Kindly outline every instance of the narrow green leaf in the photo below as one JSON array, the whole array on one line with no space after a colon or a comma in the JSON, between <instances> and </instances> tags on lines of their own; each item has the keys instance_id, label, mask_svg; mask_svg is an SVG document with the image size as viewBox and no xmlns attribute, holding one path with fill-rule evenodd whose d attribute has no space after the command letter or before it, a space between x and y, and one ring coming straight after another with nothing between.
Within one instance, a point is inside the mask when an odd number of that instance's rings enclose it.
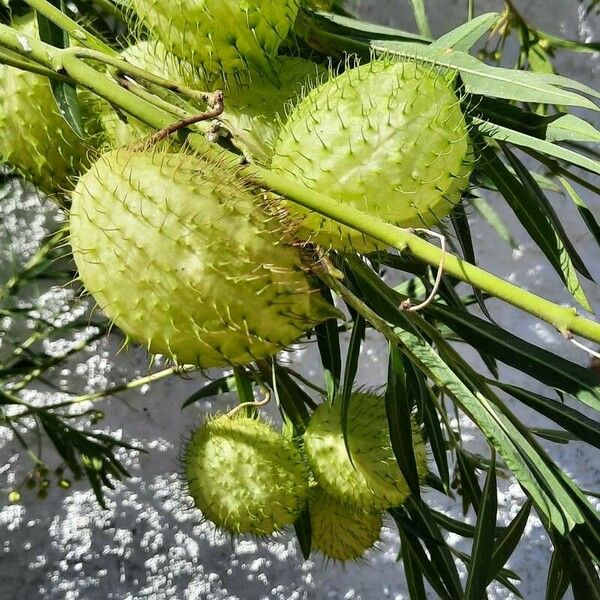
<instances>
[{"instance_id":1,"label":"narrow green leaf","mask_svg":"<svg viewBox=\"0 0 600 600\"><path fill-rule=\"evenodd\" d=\"M491 555L490 567L488 583L492 581L504 566L516 548L523 536L524 530L528 520L531 508L531 501L527 500L517 515L506 529L502 533L498 538L493 546L493 551Z\"/></svg>"},{"instance_id":2,"label":"narrow green leaf","mask_svg":"<svg viewBox=\"0 0 600 600\"><path fill-rule=\"evenodd\" d=\"M583 305L590 306L578 282L571 260L562 242L547 215L535 198L529 194L523 184L512 175L501 161L491 149L487 148L482 151L484 163L483 168L497 186L499 190L529 234L542 251L573 295L578 294L577 299Z\"/></svg>"},{"instance_id":3,"label":"narrow green leaf","mask_svg":"<svg viewBox=\"0 0 600 600\"><path fill-rule=\"evenodd\" d=\"M593 281L592 277L564 228L562 223L543 191L520 160L512 153L508 147L504 145L503 150L523 186L531 198L535 199L541 210L555 232L569 258L569 261L563 261L563 270L568 289L576 300L588 311L593 312L579 281L573 267L579 271L583 276Z\"/></svg>"},{"instance_id":4,"label":"narrow green leaf","mask_svg":"<svg viewBox=\"0 0 600 600\"><path fill-rule=\"evenodd\" d=\"M355 377L357 370L361 347L365 332L365 319L360 315L356 315L349 344L344 372L343 386L341 396L339 400L341 404L341 423L344 441L350 462L352 459L348 443L348 437L347 424L351 398Z\"/></svg>"},{"instance_id":5,"label":"narrow green leaf","mask_svg":"<svg viewBox=\"0 0 600 600\"><path fill-rule=\"evenodd\" d=\"M463 591L457 569L448 545L445 541L427 505L423 503L421 499L411 495L405 505L415 527L420 531L420 535L435 565L450 596L457 599L463 599Z\"/></svg>"},{"instance_id":6,"label":"narrow green leaf","mask_svg":"<svg viewBox=\"0 0 600 600\"><path fill-rule=\"evenodd\" d=\"M486 351L498 360L527 374L549 386L570 394L595 410L600 411L600 377L589 370L539 347L529 343L504 329L471 314L432 303L424 311L444 323L474 347L484 347ZM403 296L396 296L398 304L403 300Z\"/></svg>"},{"instance_id":7,"label":"narrow green leaf","mask_svg":"<svg viewBox=\"0 0 600 600\"><path fill-rule=\"evenodd\" d=\"M474 538L476 529L473 525L452 518L445 514L432 509L430 512L438 524L446 530L466 538ZM506 527L496 527L495 536L497 537L502 535L506 531Z\"/></svg>"},{"instance_id":8,"label":"narrow green leaf","mask_svg":"<svg viewBox=\"0 0 600 600\"><path fill-rule=\"evenodd\" d=\"M497 494L495 452L492 452L492 464L488 472L483 492L480 512L478 516L469 569L465 593L465 600L483 600L487 586L496 574L491 572L492 556L490 550L494 543L497 513Z\"/></svg>"},{"instance_id":9,"label":"narrow green leaf","mask_svg":"<svg viewBox=\"0 0 600 600\"><path fill-rule=\"evenodd\" d=\"M243 403L254 402L253 381L244 367L234 367L233 369L236 385L236 389L240 402Z\"/></svg>"},{"instance_id":10,"label":"narrow green leaf","mask_svg":"<svg viewBox=\"0 0 600 600\"><path fill-rule=\"evenodd\" d=\"M411 0L414 15L417 26L420 34L425 37L430 38L432 37L431 31L428 20L427 13L425 5L425 0Z\"/></svg>"},{"instance_id":11,"label":"narrow green leaf","mask_svg":"<svg viewBox=\"0 0 600 600\"><path fill-rule=\"evenodd\" d=\"M386 410L389 432L392 448L400 470L414 496L420 497L420 487L419 478L412 440L413 430L411 415L411 404L407 393L406 380L401 352L391 343L389 349L388 376L385 397Z\"/></svg>"},{"instance_id":12,"label":"narrow green leaf","mask_svg":"<svg viewBox=\"0 0 600 600\"><path fill-rule=\"evenodd\" d=\"M479 515L482 498L482 493L475 470L475 466L472 462L467 454L460 448L456 448L456 452L457 466L460 477L461 487L461 497L463 505L463 514L466 514L471 503L476 513Z\"/></svg>"},{"instance_id":13,"label":"narrow green leaf","mask_svg":"<svg viewBox=\"0 0 600 600\"><path fill-rule=\"evenodd\" d=\"M575 600L600 600L600 576L596 567L592 562L586 548L577 537L571 535L567 535L564 547L564 563L567 570L568 570Z\"/></svg>"},{"instance_id":14,"label":"narrow green leaf","mask_svg":"<svg viewBox=\"0 0 600 600\"><path fill-rule=\"evenodd\" d=\"M519 179L531 197L536 199L540 207L544 210L545 214L564 246L573 264L578 271L587 278L592 280L592 277L572 243L560 219L557 215L548 199L537 183L522 162L512 153L508 147L504 146L503 151L508 158Z\"/></svg>"},{"instance_id":15,"label":"narrow green leaf","mask_svg":"<svg viewBox=\"0 0 600 600\"><path fill-rule=\"evenodd\" d=\"M475 45L477 41L487 33L494 25L500 17L499 13L493 12L483 14L456 28L434 41L431 47L441 49L451 48L458 51L467 52Z\"/></svg>"},{"instance_id":16,"label":"narrow green leaf","mask_svg":"<svg viewBox=\"0 0 600 600\"><path fill-rule=\"evenodd\" d=\"M457 70L460 74L466 93L518 101L543 104L553 104L561 106L577 106L594 110L599 110L595 104L579 94L568 90L575 90L600 99L600 92L571 79L557 75L516 70L490 66L463 52L455 51L407 42L389 41L373 41L370 46L375 50L405 58L418 59L431 64Z\"/></svg>"},{"instance_id":17,"label":"narrow green leaf","mask_svg":"<svg viewBox=\"0 0 600 600\"><path fill-rule=\"evenodd\" d=\"M289 419L298 434L302 434L310 418L307 405L314 409L316 406L310 397L296 383L287 372L273 361L270 369L265 366L258 365L264 378L272 382L272 389L277 403L283 415Z\"/></svg>"},{"instance_id":18,"label":"narrow green leaf","mask_svg":"<svg viewBox=\"0 0 600 600\"><path fill-rule=\"evenodd\" d=\"M74 132L81 138L85 137L84 127L77 95L76 87L69 83L62 81L51 79L50 84L54 96L60 113ZM40 40L58 48L63 49L69 47L69 35L53 23L40 13L38 11L37 16L38 28ZM49 0L50 3L64 11L64 0Z\"/></svg>"},{"instance_id":19,"label":"narrow green leaf","mask_svg":"<svg viewBox=\"0 0 600 600\"><path fill-rule=\"evenodd\" d=\"M592 213L580 196L564 177L560 177L559 180L576 206L583 220L595 239L598 245L600 245L600 226Z\"/></svg>"},{"instance_id":20,"label":"narrow green leaf","mask_svg":"<svg viewBox=\"0 0 600 600\"><path fill-rule=\"evenodd\" d=\"M315 331L317 336L317 342L324 371L327 393L329 402L333 402L339 388L341 372L341 356L338 325L336 319L328 319L315 327ZM329 303L333 305L333 300L330 289L320 291Z\"/></svg>"},{"instance_id":21,"label":"narrow green leaf","mask_svg":"<svg viewBox=\"0 0 600 600\"><path fill-rule=\"evenodd\" d=\"M565 568L561 547L555 547L550 560L547 578L545 600L562 600L570 584L569 576Z\"/></svg>"},{"instance_id":22,"label":"narrow green leaf","mask_svg":"<svg viewBox=\"0 0 600 600\"><path fill-rule=\"evenodd\" d=\"M315 14L315 21L320 25L329 31L347 35L350 37L365 40L391 40L408 41L425 44L430 42L430 39L413 33L368 22L338 14L326 13ZM365 46L368 50L368 42Z\"/></svg>"},{"instance_id":23,"label":"narrow green leaf","mask_svg":"<svg viewBox=\"0 0 600 600\"><path fill-rule=\"evenodd\" d=\"M508 244L513 250L517 248L518 245L512 234L499 215L487 200L486 198L479 194L474 194L471 199L472 204L480 214L494 230L500 238Z\"/></svg>"},{"instance_id":24,"label":"narrow green leaf","mask_svg":"<svg viewBox=\"0 0 600 600\"><path fill-rule=\"evenodd\" d=\"M428 398L423 401L423 423L426 434L446 494L450 494L450 476L448 464L447 444L442 431L439 417L434 405Z\"/></svg>"},{"instance_id":25,"label":"narrow green leaf","mask_svg":"<svg viewBox=\"0 0 600 600\"><path fill-rule=\"evenodd\" d=\"M550 142L565 141L600 142L600 132L591 124L577 116L566 113L561 113L549 115L542 115L520 107L507 101L495 98L480 98L472 112L474 116L486 121L502 126L507 129L526 134L533 137Z\"/></svg>"},{"instance_id":26,"label":"narrow green leaf","mask_svg":"<svg viewBox=\"0 0 600 600\"><path fill-rule=\"evenodd\" d=\"M309 510L307 505L295 522L294 525L295 531L304 560L308 560L310 556L312 544L312 534Z\"/></svg>"},{"instance_id":27,"label":"narrow green leaf","mask_svg":"<svg viewBox=\"0 0 600 600\"><path fill-rule=\"evenodd\" d=\"M418 561L413 558L413 555L407 543L401 543L401 553L410 599L413 600L427 600L423 579L423 575L419 565Z\"/></svg>"},{"instance_id":28,"label":"narrow green leaf","mask_svg":"<svg viewBox=\"0 0 600 600\"><path fill-rule=\"evenodd\" d=\"M501 382L494 382L495 386L503 390L524 404L550 419L568 431L574 434L576 438L600 449L600 424L598 420L592 419L563 403L522 388Z\"/></svg>"},{"instance_id":29,"label":"narrow green leaf","mask_svg":"<svg viewBox=\"0 0 600 600\"><path fill-rule=\"evenodd\" d=\"M427 556L418 539L415 535L401 528L400 524L398 525L401 544L401 557L405 552L409 552L414 564L418 566L419 571L424 575L431 586L435 591L441 600L452 600L452 598L448 593L443 584L435 567ZM391 515L396 514L390 510Z\"/></svg>"},{"instance_id":30,"label":"narrow green leaf","mask_svg":"<svg viewBox=\"0 0 600 600\"><path fill-rule=\"evenodd\" d=\"M495 124L491 124L475 117L473 121L478 127L479 131L484 135L497 141L502 142L510 143L520 147L529 148L547 155L567 162L586 170L596 174L600 174L600 162L589 157L554 143L544 140Z\"/></svg>"},{"instance_id":31,"label":"narrow green leaf","mask_svg":"<svg viewBox=\"0 0 600 600\"><path fill-rule=\"evenodd\" d=\"M234 376L230 376L226 377L222 377L211 382L196 392L189 396L183 404L181 408L185 408L192 404L205 398L217 395L236 391L236 381Z\"/></svg>"}]
</instances>

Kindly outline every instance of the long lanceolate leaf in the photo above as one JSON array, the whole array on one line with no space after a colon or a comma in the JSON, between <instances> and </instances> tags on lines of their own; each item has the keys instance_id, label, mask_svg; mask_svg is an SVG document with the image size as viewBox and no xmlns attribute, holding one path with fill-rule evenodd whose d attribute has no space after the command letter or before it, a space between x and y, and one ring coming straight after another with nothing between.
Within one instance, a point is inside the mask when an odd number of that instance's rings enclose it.
<instances>
[{"instance_id":1,"label":"long lanceolate leaf","mask_svg":"<svg viewBox=\"0 0 600 600\"><path fill-rule=\"evenodd\" d=\"M553 467L529 438L506 412L497 407L501 400L494 397L490 399L477 390L472 390L462 381L463 372L459 371L460 376L442 359L424 339L415 332L410 320L398 308L388 295L389 288L383 285L376 276L371 277L367 268L355 272L363 289L363 295L376 311L396 326L389 336L401 344L402 349L421 370L439 387L447 392L457 404L477 425L493 445L535 503L537 508L558 531L565 532L573 528L576 523L584 521L582 513L558 478ZM444 343L442 339L438 339L438 344ZM452 352L448 345L447 351Z\"/></svg>"},{"instance_id":2,"label":"long lanceolate leaf","mask_svg":"<svg viewBox=\"0 0 600 600\"><path fill-rule=\"evenodd\" d=\"M50 84L60 112L74 132L82 139L85 135L81 111L77 98L77 92L75 86L67 82L51 79ZM69 45L69 35L53 23L40 13L37 14L39 36L42 41L59 48L67 48ZM64 9L64 4L63 0L51 0L52 4L59 8Z\"/></svg>"},{"instance_id":3,"label":"long lanceolate leaf","mask_svg":"<svg viewBox=\"0 0 600 600\"><path fill-rule=\"evenodd\" d=\"M484 597L486 588L490 580L490 571L492 555L490 549L494 543L496 526L497 508L496 472L495 453L492 453L492 464L489 469L483 493L481 509L478 517L465 593L465 600L480 600Z\"/></svg>"},{"instance_id":4,"label":"long lanceolate leaf","mask_svg":"<svg viewBox=\"0 0 600 600\"><path fill-rule=\"evenodd\" d=\"M351 397L354 385L355 375L356 375L362 342L364 338L366 324L364 318L360 315L356 315L348 349L344 373L344 377L342 391L340 397L341 422L344 442L350 459L352 462L348 441L347 423L350 406Z\"/></svg>"},{"instance_id":5,"label":"long lanceolate leaf","mask_svg":"<svg viewBox=\"0 0 600 600\"><path fill-rule=\"evenodd\" d=\"M341 356L338 326L336 319L327 319L322 323L318 324L315 328L319 350L324 372L328 398L329 402L333 402L339 388L341 372ZM330 290L323 290L322 295L333 305L333 301Z\"/></svg>"},{"instance_id":6,"label":"long lanceolate leaf","mask_svg":"<svg viewBox=\"0 0 600 600\"><path fill-rule=\"evenodd\" d=\"M466 52L470 50L480 38L490 30L500 17L499 13L492 12L481 15L458 27L437 39L431 46L431 48L438 48L442 50L450 48L459 51Z\"/></svg>"},{"instance_id":7,"label":"long lanceolate leaf","mask_svg":"<svg viewBox=\"0 0 600 600\"><path fill-rule=\"evenodd\" d=\"M589 303L579 283L572 260L558 232L543 205L539 204L539 199L529 193L524 185L512 175L495 153L489 148L483 148L482 153L483 159L482 168L498 188L518 218L552 265L576 300L586 309L590 309Z\"/></svg>"},{"instance_id":8,"label":"long lanceolate leaf","mask_svg":"<svg viewBox=\"0 0 600 600\"><path fill-rule=\"evenodd\" d=\"M390 345L388 376L385 398L386 411L391 444L400 469L412 493L420 497L420 485L412 439L411 404L408 396L402 355L394 345Z\"/></svg>"}]
</instances>

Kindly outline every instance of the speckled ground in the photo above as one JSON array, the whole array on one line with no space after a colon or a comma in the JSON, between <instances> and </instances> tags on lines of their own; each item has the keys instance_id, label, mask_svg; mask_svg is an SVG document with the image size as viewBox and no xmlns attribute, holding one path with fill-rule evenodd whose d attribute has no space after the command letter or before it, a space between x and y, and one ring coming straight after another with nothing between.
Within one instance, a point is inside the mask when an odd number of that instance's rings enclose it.
<instances>
[{"instance_id":1,"label":"speckled ground","mask_svg":"<svg viewBox=\"0 0 600 600\"><path fill-rule=\"evenodd\" d=\"M242 539L234 541L214 531L190 506L178 482L178 448L190 425L199 422L206 411L224 408L231 399L224 397L181 411L182 401L205 382L199 376L188 379L173 378L102 404L108 417L97 426L143 444L150 454L129 454L125 461L134 476L108 495L108 511L101 510L85 486L76 484L68 493L53 487L46 502L26 496L24 504L0 507L0 596L3 600L148 599L243 600L360 599L407 598L401 565L395 563L399 540L391 528L384 532L380 546L364 563L343 567L320 560L301 562L294 539L285 535L270 543ZM522 245L512 253L472 210L471 218L480 263L497 274L556 301L569 302L569 298L539 252L533 248L513 216L498 202L497 206ZM0 199L0 265L5 273L32 253L57 215L32 197L15 193ZM131 351L117 355L118 341L103 340L93 345L83 360L54 373L55 382L90 392L146 372L148 362L143 352ZM521 592L526 599L536 600L544 598L545 573L551 547L537 518L532 517L510 567L522 574ZM599 20L579 18L576 0L533 0L516 2L542 28L582 39L600 31ZM554 330L497 302L488 303L495 318L509 330L584 365L588 357L562 339ZM600 482L598 453L581 444L546 444L553 457L585 488L597 488ZM558 195L552 199L575 243L596 277L600 277L599 251L586 241L589 235L572 206ZM407 0L364 0L359 4L363 14L372 20L413 28ZM374 386L385 381L385 345L380 338L369 334L358 380ZM0 429L0 488L9 488L30 464L18 458L16 441ZM464 0L429 0L435 33L442 33L458 23L466 10ZM562 71L598 88L600 62L593 57L568 56L560 62ZM75 317L65 310L70 291L51 288L39 298L39 310L52 319L65 320ZM498 500L502 525L514 517L523 502L523 493L513 480L502 481ZM318 365L313 348L307 347L289 356L306 375L314 375ZM426 493L431 503L460 518L459 508L433 492ZM541 386L528 382L522 374L503 368L504 378L543 393ZM473 427L463 422L464 437L475 451L483 446ZM513 410L529 423L544 426L548 423L516 405ZM56 395L43 390L27 399L33 402L57 401ZM491 0L476 2L480 13L502 4ZM511 598L502 587L491 587L490 598ZM589 196L586 200L600 218L600 201ZM590 301L600 308L600 293L590 288ZM69 339L48 350L60 352ZM85 300L77 310L86 311Z\"/></svg>"}]
</instances>

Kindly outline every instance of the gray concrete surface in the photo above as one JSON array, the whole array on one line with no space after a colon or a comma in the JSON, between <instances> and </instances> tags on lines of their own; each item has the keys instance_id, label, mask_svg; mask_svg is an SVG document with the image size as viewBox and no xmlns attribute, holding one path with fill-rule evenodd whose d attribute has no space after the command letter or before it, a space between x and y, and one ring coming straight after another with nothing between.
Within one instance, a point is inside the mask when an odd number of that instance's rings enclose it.
<instances>
[{"instance_id":1,"label":"gray concrete surface","mask_svg":"<svg viewBox=\"0 0 600 600\"><path fill-rule=\"evenodd\" d=\"M199 376L188 379L174 378L102 404L108 418L97 426L143 444L149 455L130 455L124 459L134 476L109 495L109 511L100 510L88 488L78 483L67 493L53 487L46 502L26 496L24 504L0 507L0 599L9 600L49 599L53 600L150 599L215 600L402 599L408 597L401 566L394 562L399 544L391 526L384 533L379 547L363 563L337 566L318 559L302 562L293 538L285 534L274 541L232 540L214 531L189 505L177 478L179 445L189 427L202 419L203 413L225 408L232 399L221 397L182 412L181 403L205 381ZM474 212L470 211L480 264L508 280L559 302L569 302L568 295L509 211L498 201L496 205L521 243L517 253L506 247ZM81 390L96 390L147 370L145 353L132 351L116 355L118 341L104 340L92 347L83 360L53 374L57 383ZM0 202L0 265L23 261L35 248L55 214L32 198L15 195ZM538 519L533 517L509 566L522 575L521 592L529 600L543 599L550 544ZM575 0L516 0L525 15L542 28L581 39L600 33L598 18L583 19ZM530 341L585 365L587 356L563 340L554 330L500 303L488 303L497 321ZM546 444L553 457L585 488L597 488L600 481L599 455L582 444ZM596 277L600 277L600 258L573 206L560 196L551 197L575 243ZM408 0L360 1L362 15L382 23L414 29ZM364 348L359 381L373 386L385 382L385 343L371 333ZM15 439L0 431L0 488L10 487L31 465L19 455ZM428 0L435 34L441 34L465 18L465 0ZM597 88L600 65L597 57L564 56L559 63L563 72ZM509 522L525 499L514 480L502 481L499 502L500 522ZM67 290L53 289L41 296L39 309L59 320L71 318L64 310ZM309 376L318 372L314 348L308 347L289 355L295 366ZM459 508L435 493L425 493L430 502L460 519ZM504 367L504 378L543 393L544 389L522 375ZM466 441L476 450L484 447L474 428L466 421L462 424ZM516 405L513 410L530 424L547 425L543 420ZM512 598L501 586L490 587L490 599ZM500 7L501 2L477 1L478 12ZM33 402L46 403L51 395L43 390L27 399ZM600 218L600 199L587 196L586 201ZM600 308L600 292L590 287L590 301Z\"/></svg>"}]
</instances>

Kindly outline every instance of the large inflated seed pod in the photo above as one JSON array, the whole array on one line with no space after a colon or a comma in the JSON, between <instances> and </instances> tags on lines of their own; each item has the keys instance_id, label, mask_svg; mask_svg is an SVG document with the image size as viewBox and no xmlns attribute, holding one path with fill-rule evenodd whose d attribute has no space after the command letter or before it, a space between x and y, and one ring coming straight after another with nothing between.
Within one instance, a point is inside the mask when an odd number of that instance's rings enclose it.
<instances>
[{"instance_id":1,"label":"large inflated seed pod","mask_svg":"<svg viewBox=\"0 0 600 600\"><path fill-rule=\"evenodd\" d=\"M295 446L269 425L256 419L240 416L233 417L223 416L209 421L193 433L184 453L184 474L189 493L204 516L220 528L234 534L270 535L293 523L305 507L308 495L308 470Z\"/></svg>"},{"instance_id":2,"label":"large inflated seed pod","mask_svg":"<svg viewBox=\"0 0 600 600\"><path fill-rule=\"evenodd\" d=\"M73 178L86 163L87 145L72 129L61 114L54 98L48 78L43 76L0 64L0 162L6 162L45 193L52 194L71 189ZM14 27L27 36L37 37L37 29L33 15L14 20Z\"/></svg>"},{"instance_id":3,"label":"large inflated seed pod","mask_svg":"<svg viewBox=\"0 0 600 600\"><path fill-rule=\"evenodd\" d=\"M390 507L401 505L409 495L410 490L399 468L391 446L388 428L384 398L371 393L353 393L350 402L347 425L347 435L351 461L344 442L341 420L341 402L337 401L333 405L323 404L314 412L304 436L306 454L316 480L324 491L342 503L369 511L383 510ZM426 450L419 427L412 423L412 441L420 479L424 479L427 472L427 459Z\"/></svg>"},{"instance_id":4,"label":"large inflated seed pod","mask_svg":"<svg viewBox=\"0 0 600 600\"><path fill-rule=\"evenodd\" d=\"M426 227L436 223L450 212L467 186L472 167L468 129L456 94L448 78L429 68L410 62L375 61L348 70L311 91L294 110L276 142L272 168L299 180L311 188L390 223L405 227ZM376 247L375 242L354 230L294 204L290 203L289 210L304 218L301 227L304 236L323 245L343 249L367 250Z\"/></svg>"},{"instance_id":5,"label":"large inflated seed pod","mask_svg":"<svg viewBox=\"0 0 600 600\"><path fill-rule=\"evenodd\" d=\"M261 71L276 83L277 77L272 66L272 61L277 55L280 44L287 36L294 23L298 9L298 0L186 0L129 0L138 18L165 44L170 51L203 69L207 75L228 76L247 71L250 66Z\"/></svg>"},{"instance_id":6,"label":"large inflated seed pod","mask_svg":"<svg viewBox=\"0 0 600 600\"><path fill-rule=\"evenodd\" d=\"M286 244L286 225L279 216L270 214L258 206L256 196L228 170L204 163L195 156L165 152L133 152L122 149L105 153L80 180L74 192L70 217L70 240L81 280L106 315L132 340L146 345L150 352L163 354L180 363L190 363L205 367L243 364L272 355L295 341L316 323L337 314L313 289L305 270L299 249Z\"/></svg>"}]
</instances>

